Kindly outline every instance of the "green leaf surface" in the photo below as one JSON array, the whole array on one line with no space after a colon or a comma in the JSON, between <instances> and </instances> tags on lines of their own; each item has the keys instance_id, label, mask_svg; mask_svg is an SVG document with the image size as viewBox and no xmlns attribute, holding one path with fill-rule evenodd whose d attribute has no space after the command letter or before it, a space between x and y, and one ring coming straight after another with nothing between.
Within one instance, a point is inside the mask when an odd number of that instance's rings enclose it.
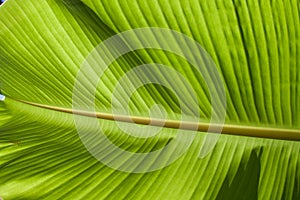
<instances>
[{"instance_id":1,"label":"green leaf surface","mask_svg":"<svg viewBox=\"0 0 300 200\"><path fill-rule=\"evenodd\" d=\"M213 138L215 134L196 131L191 145L186 152L170 164L166 164L182 149L171 148L148 159L134 161L134 156L123 157L106 145L104 136L121 149L134 155L156 151L175 141L188 143L191 131L114 121L70 114L54 108L74 109L74 87L80 69L94 48L100 43L118 33L136 28L149 27L167 28L183 33L201 44L215 63L224 84L227 100L225 126L238 125L246 135L254 135L248 127L272 128L299 131L300 125L299 103L300 97L300 46L299 4L296 0L259 2L255 0L245 1L178 1L156 0L152 1L84 0L80 1L66 0L32 1L8 0L0 9L0 90L7 97L0 105L0 198L7 199L300 199L300 174L299 141L293 141L229 135L221 134L212 151L203 158L199 158L199 152L209 137ZM128 109L130 114L137 117L151 117L150 109L159 119L164 114L152 107L158 103L164 108L167 119L176 120L184 118L207 124L213 115L221 116L222 102L218 102L219 110L212 107L212 97L219 89L209 92L209 83L183 58L173 53L157 49L140 49L126 54L114 61L99 80L94 94L91 73L87 73L80 83L81 95L77 107L89 112L110 113L115 109L118 114L122 114L124 108ZM130 96L129 86L142 78L131 79L115 96L115 104L111 103L115 87L123 76L134 67L149 63L160 63L178 71L191 85L196 94L194 99L185 83L175 74L165 75L159 67L153 71L133 74L149 80L153 77L159 76L167 82L175 81L181 92L179 97L168 88L155 84L148 84L138 89ZM96 159L98 154L92 155L88 150L87 144L98 150L104 160L123 169L150 169L161 164L166 167L144 173L132 173L121 171ZM108 49L108 56L128 45L125 41ZM194 59L204 56L199 52L190 51ZM128 42L141 42L143 38L133 37ZM85 144L79 129L89 139ZM157 42L164 37L158 35L152 42ZM95 97L95 101L87 97L91 92ZM96 72L99 65L95 65L91 68ZM104 135L97 134L100 127ZM151 136L153 131L157 131L157 135ZM267 136L274 137L270 131ZM168 41L175 41L170 36ZM210 77L213 83L215 77ZM128 106L126 98L130 99Z\"/></svg>"}]
</instances>

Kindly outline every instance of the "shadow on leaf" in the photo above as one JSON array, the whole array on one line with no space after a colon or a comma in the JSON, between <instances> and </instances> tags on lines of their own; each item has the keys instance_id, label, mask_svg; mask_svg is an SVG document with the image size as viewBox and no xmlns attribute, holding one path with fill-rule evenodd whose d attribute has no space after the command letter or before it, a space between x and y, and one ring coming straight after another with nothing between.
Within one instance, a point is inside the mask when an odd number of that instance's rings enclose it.
<instances>
[{"instance_id":1,"label":"shadow on leaf","mask_svg":"<svg viewBox=\"0 0 300 200\"><path fill-rule=\"evenodd\" d=\"M260 172L260 152L258 155L257 151L252 151L250 156L248 160L244 158L239 166L237 171L233 179L228 174L224 182L216 199L219 200L254 200L258 199L258 191Z\"/></svg>"}]
</instances>

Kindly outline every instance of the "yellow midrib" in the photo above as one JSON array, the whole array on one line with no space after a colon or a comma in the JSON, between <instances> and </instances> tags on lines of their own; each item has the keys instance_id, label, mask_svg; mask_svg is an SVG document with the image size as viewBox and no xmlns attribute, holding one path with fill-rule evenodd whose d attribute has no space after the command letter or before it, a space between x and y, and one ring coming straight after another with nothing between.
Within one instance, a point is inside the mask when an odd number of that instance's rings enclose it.
<instances>
[{"instance_id":1,"label":"yellow midrib","mask_svg":"<svg viewBox=\"0 0 300 200\"><path fill-rule=\"evenodd\" d=\"M254 137L267 138L289 140L293 140L300 141L300 130L296 129L275 128L265 127L246 126L242 125L220 124L216 124L197 122L199 123L192 122L172 120L168 120L136 116L120 115L111 114L107 113L95 112L90 112L52 106L35 103L9 97L10 98L16 101L24 103L29 105L51 110L78 115L90 117L95 117L101 119L132 123L144 125L158 126L168 128L172 128L188 130L196 130L202 132L207 132L208 129L213 130L222 130L221 132L222 134L237 135Z\"/></svg>"}]
</instances>

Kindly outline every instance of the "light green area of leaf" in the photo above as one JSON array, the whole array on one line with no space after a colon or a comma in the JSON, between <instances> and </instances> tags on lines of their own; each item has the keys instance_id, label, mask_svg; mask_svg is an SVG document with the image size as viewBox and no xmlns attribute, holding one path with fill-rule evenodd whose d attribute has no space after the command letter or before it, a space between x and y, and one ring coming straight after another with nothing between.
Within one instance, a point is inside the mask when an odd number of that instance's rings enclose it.
<instances>
[{"instance_id":1,"label":"light green area of leaf","mask_svg":"<svg viewBox=\"0 0 300 200\"><path fill-rule=\"evenodd\" d=\"M213 151L203 159L198 158L199 147L202 145L204 133L199 133L187 153L171 165L161 170L141 174L127 173L114 170L102 164L88 153L81 142L72 123L72 115L34 108L9 100L5 104L13 113L14 117L1 128L1 180L0 189L3 199L154 199L239 199L243 197L247 199L274 199L278 198L289 199L296 199L299 195L299 153L300 147L298 142L241 137L222 135ZM164 145L175 136L170 129L165 129L158 139L153 138L144 140L122 137L118 129L112 127L112 122L107 125L103 120L103 129L106 135L113 138L114 142L123 148L135 152L152 151L154 145ZM88 131L93 131L94 127L86 127Z\"/></svg>"},{"instance_id":2,"label":"light green area of leaf","mask_svg":"<svg viewBox=\"0 0 300 200\"><path fill-rule=\"evenodd\" d=\"M8 0L0 9L0 89L5 95L26 101L67 108L72 107L72 92L77 72L87 55L102 41L117 33L134 28L147 27L156 27L169 28L184 33L199 42L215 61L225 85L227 100L226 122L256 126L267 125L299 129L300 123L299 103L300 99L300 41L299 4L296 0L259 2L255 0L245 1L168 1L159 0L151 1L85 0L81 1L65 0L34 1ZM267 199L300 199L300 175L299 142L221 135L216 146L210 154L201 160L197 157L206 134L198 132L192 145L186 154L169 166L154 172L138 174L121 172L108 167L98 161L85 149L77 133L72 115L30 106L8 98L0 103L0 197L7 199ZM198 96L201 120L208 120L211 115L210 111L211 107L205 83L186 61L173 54L159 50L138 50L116 60L102 78L97 87L96 95L96 110L110 112L111 108L110 99L114 86L124 74L135 66L146 63L161 63L172 67L182 73L192 84ZM142 139L129 136L118 128L114 122L100 119L101 127L107 137L122 149L136 153L147 152L161 148L176 137L176 130L164 128L154 137ZM149 116L147 112L153 104L159 103L166 109L168 118L177 118L180 113L177 100L172 92L160 86L149 85L139 89L132 97L129 106L131 114L142 116ZM82 122L86 124L86 133L94 133L99 127L88 126L89 118L82 117ZM190 99L187 95L185 115L195 117L192 108L187 107ZM83 94L82 106L90 105L91 99L85 99ZM125 106L121 96L117 96L120 107ZM115 158L113 154L104 151L105 156ZM89 92L90 86L86 84L84 93ZM91 144L101 145L101 141L92 141ZM134 125L124 124L130 130ZM142 165L146 163L129 163L133 165ZM178 81L178 87L182 87L182 83Z\"/></svg>"},{"instance_id":3,"label":"light green area of leaf","mask_svg":"<svg viewBox=\"0 0 300 200\"><path fill-rule=\"evenodd\" d=\"M108 0L99 1L83 0L113 31L120 32L134 28L147 27L157 27L170 28L186 34L199 42L212 57L222 72L227 90L227 114L232 121L279 124L294 125L299 126L300 121L299 112L295 112L299 107L299 75L300 71L298 59L299 55L299 5L296 0L286 1L273 1L259 2L254 0L250 1L200 1L196 0L186 1L168 1L164 0L148 1L140 1L132 0L128 1ZM164 56L157 55L160 60ZM155 56L150 55L151 59L155 59Z\"/></svg>"}]
</instances>

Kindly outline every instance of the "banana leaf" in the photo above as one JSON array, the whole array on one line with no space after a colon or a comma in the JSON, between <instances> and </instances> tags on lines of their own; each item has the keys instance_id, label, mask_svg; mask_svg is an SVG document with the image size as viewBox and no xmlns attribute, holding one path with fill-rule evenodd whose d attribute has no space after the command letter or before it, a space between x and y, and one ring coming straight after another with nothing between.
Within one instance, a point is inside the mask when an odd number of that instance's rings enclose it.
<instances>
[{"instance_id":1,"label":"banana leaf","mask_svg":"<svg viewBox=\"0 0 300 200\"><path fill-rule=\"evenodd\" d=\"M45 0L33 1L9 0L0 6L0 199L12 199L200 199L300 199L300 193L300 42L300 3L296 0L244 0L177 0L125 0Z\"/></svg>"}]
</instances>

